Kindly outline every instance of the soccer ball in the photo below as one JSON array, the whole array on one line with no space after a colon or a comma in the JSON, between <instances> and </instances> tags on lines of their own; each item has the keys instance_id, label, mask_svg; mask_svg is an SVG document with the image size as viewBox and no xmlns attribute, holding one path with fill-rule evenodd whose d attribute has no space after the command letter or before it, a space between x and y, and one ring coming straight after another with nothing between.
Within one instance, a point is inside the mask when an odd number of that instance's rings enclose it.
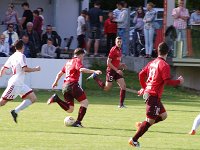
<instances>
[{"instance_id":1,"label":"soccer ball","mask_svg":"<svg viewBox=\"0 0 200 150\"><path fill-rule=\"evenodd\" d=\"M67 126L71 126L75 121L75 119L73 117L69 116L67 116L64 120L64 125Z\"/></svg>"}]
</instances>

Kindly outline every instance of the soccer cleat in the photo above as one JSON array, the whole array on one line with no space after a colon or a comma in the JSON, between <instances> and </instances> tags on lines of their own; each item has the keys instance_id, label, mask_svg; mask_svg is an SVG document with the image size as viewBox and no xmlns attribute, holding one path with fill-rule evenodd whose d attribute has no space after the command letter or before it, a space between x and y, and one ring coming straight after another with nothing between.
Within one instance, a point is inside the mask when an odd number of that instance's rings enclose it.
<instances>
[{"instance_id":1,"label":"soccer cleat","mask_svg":"<svg viewBox=\"0 0 200 150\"><path fill-rule=\"evenodd\" d=\"M16 112L14 111L16 110L11 110L11 112L10 112L12 116L14 121L15 121L16 124L17 122L17 118L18 116Z\"/></svg>"},{"instance_id":2,"label":"soccer cleat","mask_svg":"<svg viewBox=\"0 0 200 150\"><path fill-rule=\"evenodd\" d=\"M138 130L140 126L141 126L142 122L137 122L136 121L135 126Z\"/></svg>"},{"instance_id":3,"label":"soccer cleat","mask_svg":"<svg viewBox=\"0 0 200 150\"><path fill-rule=\"evenodd\" d=\"M118 105L118 108L128 108L124 105Z\"/></svg>"},{"instance_id":4,"label":"soccer cleat","mask_svg":"<svg viewBox=\"0 0 200 150\"><path fill-rule=\"evenodd\" d=\"M77 121L73 123L72 126L72 127L76 127L83 128L82 124L80 123L82 122Z\"/></svg>"},{"instance_id":5,"label":"soccer cleat","mask_svg":"<svg viewBox=\"0 0 200 150\"><path fill-rule=\"evenodd\" d=\"M48 99L47 104L47 105L51 105L49 104L56 102L57 97L58 98L57 94L54 94Z\"/></svg>"},{"instance_id":6,"label":"soccer cleat","mask_svg":"<svg viewBox=\"0 0 200 150\"><path fill-rule=\"evenodd\" d=\"M91 79L93 79L98 76L96 75L98 74L94 73L90 75L86 80L87 81Z\"/></svg>"},{"instance_id":7,"label":"soccer cleat","mask_svg":"<svg viewBox=\"0 0 200 150\"><path fill-rule=\"evenodd\" d=\"M187 134L194 135L196 134L196 131L195 130L192 130Z\"/></svg>"},{"instance_id":8,"label":"soccer cleat","mask_svg":"<svg viewBox=\"0 0 200 150\"><path fill-rule=\"evenodd\" d=\"M133 139L131 137L129 140L129 144L134 147L138 147L139 148L140 147L140 143L137 141L133 141Z\"/></svg>"}]
</instances>

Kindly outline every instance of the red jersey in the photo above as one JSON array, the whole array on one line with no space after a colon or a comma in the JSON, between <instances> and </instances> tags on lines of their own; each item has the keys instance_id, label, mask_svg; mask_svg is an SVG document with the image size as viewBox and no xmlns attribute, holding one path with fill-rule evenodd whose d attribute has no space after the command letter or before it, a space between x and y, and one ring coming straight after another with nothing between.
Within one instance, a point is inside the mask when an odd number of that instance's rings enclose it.
<instances>
[{"instance_id":1,"label":"red jersey","mask_svg":"<svg viewBox=\"0 0 200 150\"><path fill-rule=\"evenodd\" d=\"M112 47L109 53L109 56L108 57L113 60L110 62L117 68L119 68L121 60L122 55L121 48L120 48L116 46L115 46L113 47ZM109 66L106 68L110 70L110 67Z\"/></svg>"},{"instance_id":2,"label":"red jersey","mask_svg":"<svg viewBox=\"0 0 200 150\"><path fill-rule=\"evenodd\" d=\"M117 33L117 24L116 23L111 21L109 17L108 20L107 18L104 24L104 32L105 34L112 33Z\"/></svg>"},{"instance_id":3,"label":"red jersey","mask_svg":"<svg viewBox=\"0 0 200 150\"><path fill-rule=\"evenodd\" d=\"M64 81L66 83L78 82L79 81L80 73L80 68L84 67L83 66L82 62L79 58L75 57L73 58L66 63L62 70L62 72L66 74Z\"/></svg>"},{"instance_id":4,"label":"red jersey","mask_svg":"<svg viewBox=\"0 0 200 150\"><path fill-rule=\"evenodd\" d=\"M140 73L139 75L141 87L145 89L144 93L145 92L146 92L153 96L157 96L160 98L161 98L163 91L165 83L166 84L172 85L175 86L181 83L180 82L179 80L170 80L171 77L170 72L170 67L164 59L160 57L157 58L148 64L147 65ZM147 77L146 84L145 81L145 77Z\"/></svg>"}]
</instances>

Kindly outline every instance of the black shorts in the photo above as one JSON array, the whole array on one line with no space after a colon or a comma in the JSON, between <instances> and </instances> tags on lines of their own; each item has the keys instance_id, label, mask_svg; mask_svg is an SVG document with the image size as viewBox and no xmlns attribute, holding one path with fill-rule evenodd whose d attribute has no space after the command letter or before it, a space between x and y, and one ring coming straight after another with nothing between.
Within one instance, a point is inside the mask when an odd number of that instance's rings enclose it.
<instances>
[{"instance_id":1,"label":"black shorts","mask_svg":"<svg viewBox=\"0 0 200 150\"><path fill-rule=\"evenodd\" d=\"M86 48L85 35L83 34L79 35L78 35L77 39L78 43L78 48Z\"/></svg>"},{"instance_id":2,"label":"black shorts","mask_svg":"<svg viewBox=\"0 0 200 150\"><path fill-rule=\"evenodd\" d=\"M69 84L64 84L63 87L62 93L63 93L65 101L71 106L74 106L74 98L79 102L80 102L86 99L86 95L85 93L78 83L67 83Z\"/></svg>"},{"instance_id":3,"label":"black shorts","mask_svg":"<svg viewBox=\"0 0 200 150\"><path fill-rule=\"evenodd\" d=\"M89 39L100 39L101 37L101 32L100 28L96 27L91 27L89 33Z\"/></svg>"},{"instance_id":4,"label":"black shorts","mask_svg":"<svg viewBox=\"0 0 200 150\"><path fill-rule=\"evenodd\" d=\"M108 82L112 82L114 79L115 81L121 78L123 78L123 76L119 74L115 71L112 69L111 70L107 70L106 73L106 81Z\"/></svg>"},{"instance_id":5,"label":"black shorts","mask_svg":"<svg viewBox=\"0 0 200 150\"><path fill-rule=\"evenodd\" d=\"M154 120L161 114L165 112L166 112L165 108L160 99L161 98L159 98L156 96L151 96L151 95L147 98L146 103L146 117L151 119L155 119Z\"/></svg>"}]
</instances>

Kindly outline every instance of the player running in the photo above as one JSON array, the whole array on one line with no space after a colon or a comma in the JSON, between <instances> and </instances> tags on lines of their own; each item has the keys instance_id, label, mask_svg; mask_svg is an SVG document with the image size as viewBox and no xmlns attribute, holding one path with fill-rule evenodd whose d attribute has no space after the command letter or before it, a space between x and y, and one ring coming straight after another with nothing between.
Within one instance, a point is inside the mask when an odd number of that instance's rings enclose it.
<instances>
[{"instance_id":1,"label":"player running","mask_svg":"<svg viewBox=\"0 0 200 150\"><path fill-rule=\"evenodd\" d=\"M83 49L79 48L76 48L74 52L74 57L66 63L64 67L62 69L57 75L53 84L52 85L53 90L57 85L60 78L65 74L65 77L62 92L64 97L64 101L59 98L56 94L52 95L52 96L47 102L48 105L55 102L63 109L69 113L72 113L74 109L74 97L81 105L78 114L78 116L76 122L71 126L78 127L83 127L81 123L85 115L88 105L88 101L86 97L86 95L82 88L80 87L78 83L80 75L80 72L85 73L94 73L99 74L103 73L99 70L92 70L84 68L83 63L82 65L83 58L85 53Z\"/></svg>"},{"instance_id":2,"label":"player running","mask_svg":"<svg viewBox=\"0 0 200 150\"><path fill-rule=\"evenodd\" d=\"M123 63L121 63L122 51L121 53L122 39L119 37L118 36L115 40L115 46L111 48L107 61L107 68L106 72L107 72L106 78L106 82L104 82L100 79L98 77L96 73L94 73L86 79L88 80L93 78L97 83L103 90L107 91L111 89L113 80L115 80L118 84L120 88L120 102L118 107L121 108L125 108L124 101L126 93L126 84L123 75L123 71L121 71L127 68L127 66Z\"/></svg>"},{"instance_id":3,"label":"player running","mask_svg":"<svg viewBox=\"0 0 200 150\"><path fill-rule=\"evenodd\" d=\"M197 128L200 126L200 113L195 119L193 123L193 125L191 131L188 133L191 135L195 135L196 133Z\"/></svg>"},{"instance_id":4,"label":"player running","mask_svg":"<svg viewBox=\"0 0 200 150\"><path fill-rule=\"evenodd\" d=\"M15 122L17 123L17 119L18 115L19 112L35 102L37 98L32 89L25 84L24 85L25 73L28 72L33 72L40 71L40 67L38 66L34 68L31 68L27 67L25 54L23 54L24 48L23 41L19 40L16 44L15 49L16 47L16 52L8 58L8 59L0 71L0 77L4 74L7 69L12 68L12 72L13 74L11 78L9 79L7 87L3 93L0 100L0 106L4 106L7 102L12 100L16 98L19 95L23 100L23 102L13 110L11 110L11 114Z\"/></svg>"},{"instance_id":5,"label":"player running","mask_svg":"<svg viewBox=\"0 0 200 150\"><path fill-rule=\"evenodd\" d=\"M154 124L164 120L167 118L167 114L165 109L161 101L161 97L163 92L164 86L165 85L177 86L178 85L183 83L184 81L183 77L181 76L176 80L172 80L170 76L170 67L167 63L166 60L169 48L165 42L159 44L158 49L158 57L154 60L147 64L147 65L139 74L139 80L142 87L142 88L138 93L139 95L143 95L146 105L146 121L141 122L139 123L135 123L138 128L138 129L134 137L129 140L129 144L135 147L139 147L140 145L138 141L139 138L147 131L150 126Z\"/></svg>"}]
</instances>

